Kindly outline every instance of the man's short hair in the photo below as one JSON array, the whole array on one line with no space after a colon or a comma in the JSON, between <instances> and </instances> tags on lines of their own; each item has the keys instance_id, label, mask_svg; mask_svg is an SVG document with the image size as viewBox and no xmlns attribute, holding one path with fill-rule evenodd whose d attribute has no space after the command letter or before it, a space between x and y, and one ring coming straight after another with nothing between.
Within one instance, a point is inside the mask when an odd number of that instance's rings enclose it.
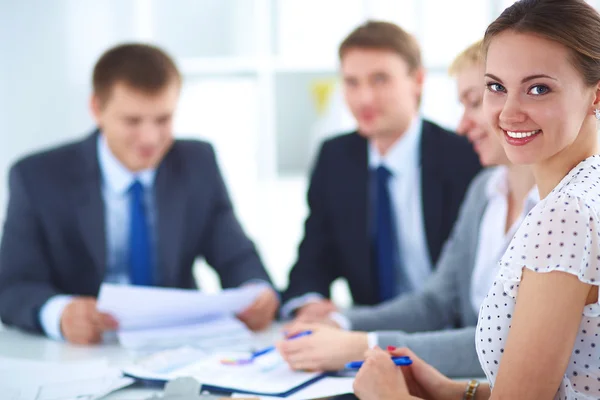
<instances>
[{"instance_id":1,"label":"man's short hair","mask_svg":"<svg viewBox=\"0 0 600 400\"><path fill-rule=\"evenodd\" d=\"M93 73L93 90L95 94L99 98L101 103L105 103L109 98L112 90L116 84L123 83L130 87L149 94L154 94L162 90L172 82L181 82L181 75L173 60L168 54L158 47L146 44L134 43L128 43L111 48L102 55L95 65Z\"/></svg>"},{"instance_id":2,"label":"man's short hair","mask_svg":"<svg viewBox=\"0 0 600 400\"><path fill-rule=\"evenodd\" d=\"M389 22L377 21L368 21L358 27L347 36L341 44L338 54L341 61L348 50L355 49L368 49L389 50L399 55L408 64L410 73L422 67L420 46L414 36L410 34L397 25Z\"/></svg>"}]
</instances>

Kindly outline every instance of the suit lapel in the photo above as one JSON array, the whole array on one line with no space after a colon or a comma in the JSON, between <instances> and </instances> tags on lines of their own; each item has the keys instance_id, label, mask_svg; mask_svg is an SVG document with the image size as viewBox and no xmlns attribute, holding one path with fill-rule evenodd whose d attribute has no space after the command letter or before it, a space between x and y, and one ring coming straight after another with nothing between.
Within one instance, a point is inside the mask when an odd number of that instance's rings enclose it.
<instances>
[{"instance_id":1,"label":"suit lapel","mask_svg":"<svg viewBox=\"0 0 600 400\"><path fill-rule=\"evenodd\" d=\"M99 277L101 281L104 277L106 266L106 234L104 205L101 190L101 179L97 156L97 142L98 132L95 132L92 136L83 141L80 154L81 158L77 163L83 167L74 169L75 177L75 182L73 195L75 200L75 212L80 233L86 247L90 254Z\"/></svg>"},{"instance_id":2,"label":"suit lapel","mask_svg":"<svg viewBox=\"0 0 600 400\"><path fill-rule=\"evenodd\" d=\"M158 169L155 183L156 215L157 225L156 229L157 257L158 261L156 267L160 286L171 286L176 285L177 281L176 273L178 269L176 267L180 262L180 248L182 240L186 194L180 180L184 179L180 162L175 156L172 149L167 155Z\"/></svg>"},{"instance_id":3,"label":"suit lapel","mask_svg":"<svg viewBox=\"0 0 600 400\"><path fill-rule=\"evenodd\" d=\"M431 261L434 265L440 250L441 232L443 213L444 198L443 183L437 161L439 158L437 153L439 149L435 142L435 133L431 131L431 127L427 121L423 121L420 150L421 166L421 177L422 199L423 214L428 248Z\"/></svg>"}]
</instances>

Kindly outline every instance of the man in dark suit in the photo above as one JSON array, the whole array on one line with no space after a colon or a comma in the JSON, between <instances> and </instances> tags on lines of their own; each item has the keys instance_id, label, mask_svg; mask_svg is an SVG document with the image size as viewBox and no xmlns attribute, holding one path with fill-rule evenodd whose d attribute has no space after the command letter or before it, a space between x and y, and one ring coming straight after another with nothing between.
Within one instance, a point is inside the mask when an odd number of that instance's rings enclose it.
<instances>
[{"instance_id":1,"label":"man in dark suit","mask_svg":"<svg viewBox=\"0 0 600 400\"><path fill-rule=\"evenodd\" d=\"M100 59L94 68L91 110L100 129L81 141L29 156L16 163L10 170L10 196L0 251L0 317L4 323L32 331L43 332L51 337L84 344L100 342L103 331L117 329L118 320L96 310L96 297L102 282L185 288L196 288L192 270L193 261L202 256L219 274L223 288L270 281L254 246L244 233L236 218L211 145L200 141L173 140L172 121L181 86L181 77L171 58L155 46L128 44L109 49ZM264 329L272 320L278 306L278 297L269 285L248 309L238 316L251 329Z\"/></svg>"},{"instance_id":2,"label":"man in dark suit","mask_svg":"<svg viewBox=\"0 0 600 400\"><path fill-rule=\"evenodd\" d=\"M341 44L339 51L345 99L358 124L358 131L334 137L323 144L311 177L308 199L310 213L305 225L305 234L299 249L297 261L291 271L281 313L306 321L319 320L336 309L329 300L331 283L340 276L347 279L355 304L371 305L421 287L437 261L442 247L450 232L469 183L481 167L471 146L466 140L420 117L418 111L423 87L424 73L418 44L413 37L394 24L370 21L357 28Z\"/></svg>"}]
</instances>

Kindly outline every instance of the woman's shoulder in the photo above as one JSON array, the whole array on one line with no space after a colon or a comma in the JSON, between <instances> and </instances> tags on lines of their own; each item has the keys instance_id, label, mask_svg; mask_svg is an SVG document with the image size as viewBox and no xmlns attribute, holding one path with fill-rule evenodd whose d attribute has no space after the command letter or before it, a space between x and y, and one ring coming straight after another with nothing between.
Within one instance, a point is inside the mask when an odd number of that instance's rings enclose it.
<instances>
[{"instance_id":1,"label":"woman's shoulder","mask_svg":"<svg viewBox=\"0 0 600 400\"><path fill-rule=\"evenodd\" d=\"M568 197L591 201L593 199L597 201L596 197L600 196L600 155L595 155L582 161L567 174L548 196L559 198L563 195Z\"/></svg>"},{"instance_id":2,"label":"woman's shoulder","mask_svg":"<svg viewBox=\"0 0 600 400\"><path fill-rule=\"evenodd\" d=\"M583 213L587 214L600 215L600 156L593 156L583 161L570 172L557 186L540 204L538 211L541 214L551 214L556 212L560 214L575 215Z\"/></svg>"},{"instance_id":3,"label":"woman's shoulder","mask_svg":"<svg viewBox=\"0 0 600 400\"><path fill-rule=\"evenodd\" d=\"M523 266L539 272L558 270L578 275L581 280L587 282L600 282L600 248L597 244L600 240L600 167L600 163L587 163L579 166L573 171L547 196L529 213L517 231L501 261L501 265L519 275Z\"/></svg>"}]
</instances>

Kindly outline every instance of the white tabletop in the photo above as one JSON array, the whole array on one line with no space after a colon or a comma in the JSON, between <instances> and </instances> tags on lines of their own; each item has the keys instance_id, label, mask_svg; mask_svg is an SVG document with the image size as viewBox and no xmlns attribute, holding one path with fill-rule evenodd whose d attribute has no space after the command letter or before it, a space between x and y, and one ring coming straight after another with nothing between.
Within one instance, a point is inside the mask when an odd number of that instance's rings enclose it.
<instances>
[{"instance_id":1,"label":"white tabletop","mask_svg":"<svg viewBox=\"0 0 600 400\"><path fill-rule=\"evenodd\" d=\"M39 335L34 335L0 325L0 356L41 361L82 361L103 358L108 359L110 364L117 367L130 363L136 354L121 347L116 343L104 344L92 346L80 346L54 341ZM105 397L111 400L132 400L145 399L156 393L161 393L161 390L145 388L125 388ZM281 337L280 326L274 325L270 329L254 335L252 344L258 348L268 346Z\"/></svg>"}]
</instances>

